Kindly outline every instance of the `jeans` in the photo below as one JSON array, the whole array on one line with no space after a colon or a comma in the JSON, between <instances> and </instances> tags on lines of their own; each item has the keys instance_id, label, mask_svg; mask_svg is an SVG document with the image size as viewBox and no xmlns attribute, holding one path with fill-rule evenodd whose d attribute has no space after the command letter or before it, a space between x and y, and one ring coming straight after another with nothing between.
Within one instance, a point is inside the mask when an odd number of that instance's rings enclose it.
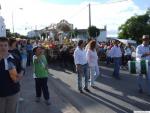
<instances>
[{"instance_id":1,"label":"jeans","mask_svg":"<svg viewBox=\"0 0 150 113\"><path fill-rule=\"evenodd\" d=\"M89 67L90 71L90 76L91 80L90 84L91 86L94 85L94 81L96 80L99 75L100 74L98 64L97 66Z\"/></svg>"},{"instance_id":2,"label":"jeans","mask_svg":"<svg viewBox=\"0 0 150 113\"><path fill-rule=\"evenodd\" d=\"M146 82L146 88L149 95L150 93L150 65L149 65L148 69L148 73L149 74L145 75L146 79L145 78ZM140 74L139 73L137 80L138 78L138 85L139 89L143 89L144 85L144 81L143 77L144 79L144 75Z\"/></svg>"},{"instance_id":3,"label":"jeans","mask_svg":"<svg viewBox=\"0 0 150 113\"><path fill-rule=\"evenodd\" d=\"M0 113L16 113L17 104L19 97L19 93L15 94L11 96L4 97L0 97Z\"/></svg>"},{"instance_id":4,"label":"jeans","mask_svg":"<svg viewBox=\"0 0 150 113\"><path fill-rule=\"evenodd\" d=\"M110 64L111 60L111 57L107 56L106 61L107 64Z\"/></svg>"},{"instance_id":5,"label":"jeans","mask_svg":"<svg viewBox=\"0 0 150 113\"><path fill-rule=\"evenodd\" d=\"M43 95L45 100L49 100L49 93L47 84L48 78L35 78L36 94L36 97L41 97L43 91Z\"/></svg>"},{"instance_id":6,"label":"jeans","mask_svg":"<svg viewBox=\"0 0 150 113\"><path fill-rule=\"evenodd\" d=\"M121 58L119 57L115 57L114 59L113 57L114 63L114 69L113 76L118 78L119 76L120 66Z\"/></svg>"},{"instance_id":7,"label":"jeans","mask_svg":"<svg viewBox=\"0 0 150 113\"><path fill-rule=\"evenodd\" d=\"M82 77L85 77L85 89L89 88L88 87L88 76L89 78L88 69L88 65L86 63L85 65L81 65L81 67L80 71L78 70L77 74L78 72L78 89L81 90L82 90Z\"/></svg>"}]
</instances>

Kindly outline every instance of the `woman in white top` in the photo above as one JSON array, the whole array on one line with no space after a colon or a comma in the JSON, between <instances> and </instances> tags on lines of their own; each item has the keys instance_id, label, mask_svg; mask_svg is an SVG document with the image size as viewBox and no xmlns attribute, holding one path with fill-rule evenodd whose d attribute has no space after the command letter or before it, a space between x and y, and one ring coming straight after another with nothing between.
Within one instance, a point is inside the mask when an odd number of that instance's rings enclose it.
<instances>
[{"instance_id":1,"label":"woman in white top","mask_svg":"<svg viewBox=\"0 0 150 113\"><path fill-rule=\"evenodd\" d=\"M90 41L88 50L87 51L86 55L89 67L90 72L90 76L91 80L90 79L90 84L92 87L96 87L95 86L94 82L99 75L98 59L98 56L96 50L96 42L97 41L93 40L91 41Z\"/></svg>"}]
</instances>

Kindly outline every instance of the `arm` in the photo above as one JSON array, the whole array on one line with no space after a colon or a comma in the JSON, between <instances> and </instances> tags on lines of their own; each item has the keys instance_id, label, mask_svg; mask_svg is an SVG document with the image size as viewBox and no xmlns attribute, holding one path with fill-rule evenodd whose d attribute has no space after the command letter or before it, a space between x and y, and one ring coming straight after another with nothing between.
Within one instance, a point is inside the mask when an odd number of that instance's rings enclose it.
<instances>
[{"instance_id":1,"label":"arm","mask_svg":"<svg viewBox=\"0 0 150 113\"><path fill-rule=\"evenodd\" d=\"M141 59L144 57L146 57L150 55L150 53L148 52L144 53L143 54L142 49L139 45L136 49L136 58Z\"/></svg>"},{"instance_id":2,"label":"arm","mask_svg":"<svg viewBox=\"0 0 150 113\"><path fill-rule=\"evenodd\" d=\"M42 57L44 61L45 66L46 67L44 68L48 70L48 63L46 58L44 54Z\"/></svg>"},{"instance_id":3,"label":"arm","mask_svg":"<svg viewBox=\"0 0 150 113\"><path fill-rule=\"evenodd\" d=\"M110 51L110 55L113 59L114 55L114 47L112 47Z\"/></svg>"},{"instance_id":4,"label":"arm","mask_svg":"<svg viewBox=\"0 0 150 113\"><path fill-rule=\"evenodd\" d=\"M74 53L74 62L76 66L76 71L80 71L81 70L81 66L79 60L79 55L78 50L75 50Z\"/></svg>"},{"instance_id":5,"label":"arm","mask_svg":"<svg viewBox=\"0 0 150 113\"><path fill-rule=\"evenodd\" d=\"M88 50L86 54L87 61L90 66L92 59L90 50Z\"/></svg>"}]
</instances>

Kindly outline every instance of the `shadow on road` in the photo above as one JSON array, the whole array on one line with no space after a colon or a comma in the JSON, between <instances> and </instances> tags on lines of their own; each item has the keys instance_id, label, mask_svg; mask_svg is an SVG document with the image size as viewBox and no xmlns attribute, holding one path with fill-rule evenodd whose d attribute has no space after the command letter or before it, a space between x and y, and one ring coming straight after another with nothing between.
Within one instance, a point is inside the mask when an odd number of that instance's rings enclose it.
<instances>
[{"instance_id":1,"label":"shadow on road","mask_svg":"<svg viewBox=\"0 0 150 113\"><path fill-rule=\"evenodd\" d=\"M64 99L67 98L67 100L69 100L71 104L75 106L81 113L84 112L86 113L85 110L86 109L89 107L94 106L96 106L95 102L93 102L93 100L101 104L101 105L105 105L106 106L112 110L117 113L129 113L133 112L131 110L113 102L112 101L105 98L101 96L97 95L94 93L87 94L89 93L82 94L75 92L77 91L72 90L70 86L59 79L58 79L51 77L50 78L52 83L55 87L55 90L57 90L57 94L58 92L60 96L61 94ZM99 111L101 110L100 108ZM94 113L94 111L92 112ZM57 84L58 83L60 84Z\"/></svg>"},{"instance_id":2,"label":"shadow on road","mask_svg":"<svg viewBox=\"0 0 150 113\"><path fill-rule=\"evenodd\" d=\"M139 108L143 110L150 110L150 98L145 94L139 94L137 88L137 77L134 75L125 74L121 74L121 80L117 80L112 77L111 75L112 71L110 70L105 69L101 69L102 72L105 76L100 77L96 80L101 84L103 84L114 89L114 90L118 91L122 93L122 95L117 94L110 91L108 90L110 89L106 89L99 87L96 88L98 91L103 92L109 95L124 101ZM128 98L130 97L128 96L133 97L145 100L147 103L140 102L135 100L136 99Z\"/></svg>"}]
</instances>

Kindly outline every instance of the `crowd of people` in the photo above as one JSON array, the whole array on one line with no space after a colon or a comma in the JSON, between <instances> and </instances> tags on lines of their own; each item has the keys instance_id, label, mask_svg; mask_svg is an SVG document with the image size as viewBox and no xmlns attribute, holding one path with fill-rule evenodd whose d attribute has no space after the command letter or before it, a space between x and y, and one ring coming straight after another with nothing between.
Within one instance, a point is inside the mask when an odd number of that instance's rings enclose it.
<instances>
[{"instance_id":1,"label":"crowd of people","mask_svg":"<svg viewBox=\"0 0 150 113\"><path fill-rule=\"evenodd\" d=\"M95 87L94 82L96 79L100 74L99 68L98 65L98 53L100 54L104 54L106 51L107 59L106 61L108 65L110 61L113 61L114 66L114 70L111 76L118 80L121 80L120 73L121 66L127 65L127 61L132 60L131 54L132 56L132 49L130 45L124 48L120 42L116 40L111 44L105 45L102 47L97 49L97 46L99 46L99 42L98 45L95 40L90 40L85 47L83 40L78 41L78 45L74 52L74 61L75 63L78 76L78 90L82 93L83 93L82 86L82 77L85 77L85 83L84 87L85 91L90 92L88 88L88 83L90 80L90 84L93 88ZM135 60L137 61L141 61L146 60L149 62L150 62L150 48L149 43L150 39L149 35L143 35L142 40L142 44L138 46L137 47L135 52L136 52ZM148 63L148 72L144 74L142 73L136 73L138 76L138 91L139 93L143 93L144 86L143 83L144 83L143 80L146 80L146 87L148 96L150 96L150 70L149 72L150 63ZM143 67L136 67L136 64L134 68L136 68L138 69ZM146 75L145 78L147 79L144 79L144 75ZM138 65L141 66L143 65Z\"/></svg>"},{"instance_id":2,"label":"crowd of people","mask_svg":"<svg viewBox=\"0 0 150 113\"><path fill-rule=\"evenodd\" d=\"M16 113L16 107L18 100L20 97L20 81L25 74L27 66L33 66L33 75L35 82L35 91L36 93L35 98L36 102L40 102L41 97L43 92L46 105L51 105L47 81L48 83L48 77L49 73L48 70L49 58L51 57L48 50L50 49L41 47L43 42L37 41L23 40L17 41L16 39L12 38L9 39L5 37L1 37L0 40L0 113ZM95 39L91 39L86 42L82 40L79 41L70 46L64 44L52 46L54 45L49 46L52 47L50 50L53 50L57 48L57 58L54 60L59 62L59 64L62 68L71 67L73 72L77 71L78 85L78 89L80 93L84 93L83 88L86 92L90 92L89 85L93 88L96 88L95 83L96 79L100 76L101 72L99 65L99 61L104 59L106 61L106 65L113 63L114 65L114 70L111 76L120 81L120 71L121 66L126 67L128 61L133 59L132 56L133 49L130 44L125 46L117 40L111 42L107 42L98 43ZM137 47L136 52L136 60L146 60L150 61L150 53L149 40L150 40L148 35L143 35L142 39L143 43ZM143 75L138 73L138 83L139 93L143 93ZM149 70L146 76L148 91L149 96L150 94L150 75ZM82 80L84 76L84 86Z\"/></svg>"}]
</instances>

